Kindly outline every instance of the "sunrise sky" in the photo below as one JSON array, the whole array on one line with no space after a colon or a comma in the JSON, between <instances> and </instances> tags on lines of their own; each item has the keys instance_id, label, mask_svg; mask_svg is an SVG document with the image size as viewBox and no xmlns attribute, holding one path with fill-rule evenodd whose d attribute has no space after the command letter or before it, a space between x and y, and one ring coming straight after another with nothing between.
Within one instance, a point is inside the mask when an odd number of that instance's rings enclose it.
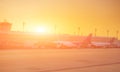
<instances>
[{"instance_id":1,"label":"sunrise sky","mask_svg":"<svg viewBox=\"0 0 120 72\"><path fill-rule=\"evenodd\" d=\"M96 27L97 31L97 35L100 36L107 36L107 30L109 30L110 31L109 36L116 36L116 31L119 30L120 32L120 0L0 0L0 21L2 21L5 19L9 22L13 24L12 29L12 30L17 31L22 31L22 27L23 21L25 24L25 31L33 31L38 27L44 26L49 32L54 33L54 28L56 25L56 31L57 33L66 34L72 34L77 33L78 27L80 27L80 35L87 35L90 33L94 33Z\"/></svg>"}]
</instances>

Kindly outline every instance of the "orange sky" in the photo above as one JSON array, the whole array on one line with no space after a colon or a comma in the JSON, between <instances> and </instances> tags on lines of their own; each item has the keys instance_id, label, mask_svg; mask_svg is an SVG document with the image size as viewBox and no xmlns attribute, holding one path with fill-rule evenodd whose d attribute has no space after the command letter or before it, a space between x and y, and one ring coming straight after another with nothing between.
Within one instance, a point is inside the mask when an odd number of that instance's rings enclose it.
<instances>
[{"instance_id":1,"label":"orange sky","mask_svg":"<svg viewBox=\"0 0 120 72\"><path fill-rule=\"evenodd\" d=\"M28 31L33 31L36 27L41 26L46 26L52 34L54 32L54 28L55 24L56 26L57 33L72 34L74 34L76 31L77 33L77 28L80 27L80 34L84 35L88 35L90 33L94 33L95 27L97 30L97 35L100 36L105 36L107 35L106 30L108 30L110 31L109 35L112 36L116 36L116 30L118 30L120 31L120 9L120 1L118 0L0 0L0 21L2 21L5 19L6 19L13 24L12 30L17 30L22 31L22 26L23 20L25 23L25 30Z\"/></svg>"}]
</instances>

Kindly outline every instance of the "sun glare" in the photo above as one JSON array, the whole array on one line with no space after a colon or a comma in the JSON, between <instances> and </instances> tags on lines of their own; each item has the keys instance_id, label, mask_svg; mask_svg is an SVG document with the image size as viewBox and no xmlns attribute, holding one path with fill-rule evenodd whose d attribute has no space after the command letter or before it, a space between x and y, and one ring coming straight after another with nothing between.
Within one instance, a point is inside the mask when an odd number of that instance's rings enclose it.
<instances>
[{"instance_id":1,"label":"sun glare","mask_svg":"<svg viewBox=\"0 0 120 72\"><path fill-rule=\"evenodd\" d=\"M45 27L37 27L35 30L35 32L42 33L46 33L47 32L47 28Z\"/></svg>"}]
</instances>

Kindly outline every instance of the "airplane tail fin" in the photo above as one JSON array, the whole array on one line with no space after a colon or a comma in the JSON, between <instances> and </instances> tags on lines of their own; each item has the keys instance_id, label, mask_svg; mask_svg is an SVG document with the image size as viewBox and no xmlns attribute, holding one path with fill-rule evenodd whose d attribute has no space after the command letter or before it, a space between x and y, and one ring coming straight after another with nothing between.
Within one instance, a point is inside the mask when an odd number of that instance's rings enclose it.
<instances>
[{"instance_id":1,"label":"airplane tail fin","mask_svg":"<svg viewBox=\"0 0 120 72\"><path fill-rule=\"evenodd\" d=\"M114 44L113 43L115 40L115 38L111 38L109 42L110 44Z\"/></svg>"},{"instance_id":2,"label":"airplane tail fin","mask_svg":"<svg viewBox=\"0 0 120 72\"><path fill-rule=\"evenodd\" d=\"M86 39L84 39L82 43L88 43L86 44L91 43L92 34L89 34Z\"/></svg>"},{"instance_id":3,"label":"airplane tail fin","mask_svg":"<svg viewBox=\"0 0 120 72\"><path fill-rule=\"evenodd\" d=\"M83 40L82 43L83 44L91 44L92 34L90 34L86 37L87 38Z\"/></svg>"},{"instance_id":4,"label":"airplane tail fin","mask_svg":"<svg viewBox=\"0 0 120 72\"><path fill-rule=\"evenodd\" d=\"M88 37L84 39L81 44L81 47L88 47L89 44L91 44L92 34L90 34L87 36Z\"/></svg>"}]
</instances>

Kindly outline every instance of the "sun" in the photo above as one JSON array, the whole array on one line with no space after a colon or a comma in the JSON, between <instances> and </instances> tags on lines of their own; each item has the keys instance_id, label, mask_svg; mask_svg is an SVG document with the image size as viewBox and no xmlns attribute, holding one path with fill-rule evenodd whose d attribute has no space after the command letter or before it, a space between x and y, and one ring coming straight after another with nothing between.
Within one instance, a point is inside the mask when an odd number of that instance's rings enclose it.
<instances>
[{"instance_id":1,"label":"sun","mask_svg":"<svg viewBox=\"0 0 120 72\"><path fill-rule=\"evenodd\" d=\"M43 27L37 27L35 30L35 32L40 33L46 33L47 32L47 28L42 26Z\"/></svg>"}]
</instances>

